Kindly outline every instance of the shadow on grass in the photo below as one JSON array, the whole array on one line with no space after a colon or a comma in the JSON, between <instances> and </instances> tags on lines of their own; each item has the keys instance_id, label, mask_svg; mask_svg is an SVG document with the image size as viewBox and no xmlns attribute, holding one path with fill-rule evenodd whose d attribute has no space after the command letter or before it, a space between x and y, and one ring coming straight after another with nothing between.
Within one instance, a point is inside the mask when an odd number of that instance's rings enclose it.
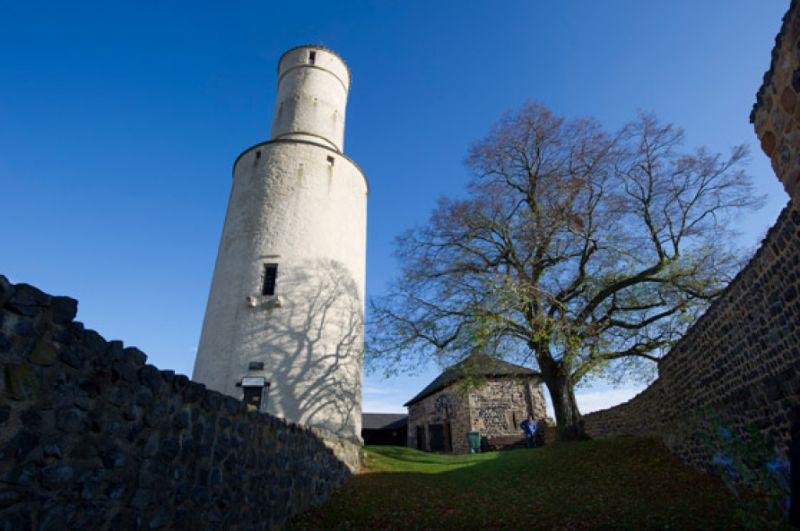
<instances>
[{"instance_id":1,"label":"shadow on grass","mask_svg":"<svg viewBox=\"0 0 800 531\"><path fill-rule=\"evenodd\" d=\"M473 529L477 528L526 529L639 529L643 528L730 529L737 525L733 517L735 501L718 479L688 468L659 443L648 439L622 438L556 445L545 448L464 456L433 455L397 447L368 448L369 468L356 476L322 507L308 513L290 526L294 529L405 529L424 528Z\"/></svg>"}]
</instances>

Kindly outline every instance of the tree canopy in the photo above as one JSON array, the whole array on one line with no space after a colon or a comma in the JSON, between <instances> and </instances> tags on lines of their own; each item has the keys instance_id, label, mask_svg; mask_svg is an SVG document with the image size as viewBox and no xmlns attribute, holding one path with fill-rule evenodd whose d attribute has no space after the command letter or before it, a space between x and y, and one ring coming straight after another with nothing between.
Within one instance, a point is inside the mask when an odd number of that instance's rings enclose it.
<instances>
[{"instance_id":1,"label":"tree canopy","mask_svg":"<svg viewBox=\"0 0 800 531\"><path fill-rule=\"evenodd\" d=\"M441 198L427 225L408 230L396 240L396 252L403 270L387 296L372 300L367 352L369 364L389 370L407 370L434 356L451 362L478 351L541 369L554 404L560 434L569 439L583 434L574 398L574 384L594 375L616 379L651 376L655 365L740 269L744 257L731 246L730 217L742 209L760 205L744 166L748 150L738 145L726 156L701 148L684 152L684 131L645 113L615 133L608 133L596 120L559 118L541 104L530 102L499 120L485 138L471 146L466 162L473 175L462 198Z\"/></svg>"}]
</instances>

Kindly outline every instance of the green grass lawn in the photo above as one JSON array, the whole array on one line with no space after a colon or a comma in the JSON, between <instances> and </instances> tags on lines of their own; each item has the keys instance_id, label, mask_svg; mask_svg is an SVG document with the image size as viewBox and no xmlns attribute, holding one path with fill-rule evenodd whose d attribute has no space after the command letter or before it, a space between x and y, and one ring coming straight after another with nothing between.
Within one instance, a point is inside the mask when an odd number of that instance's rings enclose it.
<instances>
[{"instance_id":1,"label":"green grass lawn","mask_svg":"<svg viewBox=\"0 0 800 531\"><path fill-rule=\"evenodd\" d=\"M545 529L728 529L737 527L733 515L735 501L719 480L689 468L672 455L659 443L651 439L620 438L554 445L542 448L459 456L436 455L401 447L367 446L367 465L323 506L310 512L291 524L291 529L464 529L468 528Z\"/></svg>"}]
</instances>

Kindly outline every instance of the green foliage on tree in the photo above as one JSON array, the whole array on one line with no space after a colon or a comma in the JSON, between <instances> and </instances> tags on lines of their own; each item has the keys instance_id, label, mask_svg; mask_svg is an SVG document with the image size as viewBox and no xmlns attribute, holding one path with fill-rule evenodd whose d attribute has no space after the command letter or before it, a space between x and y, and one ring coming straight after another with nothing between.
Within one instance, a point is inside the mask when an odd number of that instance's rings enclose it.
<instances>
[{"instance_id":1,"label":"green foliage on tree","mask_svg":"<svg viewBox=\"0 0 800 531\"><path fill-rule=\"evenodd\" d=\"M403 269L388 295L371 301L371 321L368 328L367 362L388 372L415 369L422 360L437 358L448 364L477 351L540 369L553 401L560 438L573 439L585 435L574 395L575 384L597 376L616 380L651 377L655 365L740 269L743 257L730 246L729 219L744 208L757 207L760 202L743 167L747 152L745 146L734 147L728 157L700 148L690 152L683 151L684 132L645 113L613 134L591 119L568 120L531 101L497 122L486 137L471 147L466 163L472 173L464 198L441 198L426 225L408 230L396 240L396 252Z\"/></svg>"}]
</instances>

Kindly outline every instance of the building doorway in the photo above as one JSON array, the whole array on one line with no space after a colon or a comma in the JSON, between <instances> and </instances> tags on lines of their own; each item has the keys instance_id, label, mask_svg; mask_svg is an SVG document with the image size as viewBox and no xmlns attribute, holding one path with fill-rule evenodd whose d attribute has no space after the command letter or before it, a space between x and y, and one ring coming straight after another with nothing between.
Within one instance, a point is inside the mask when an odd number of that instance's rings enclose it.
<instances>
[{"instance_id":1,"label":"building doorway","mask_svg":"<svg viewBox=\"0 0 800 531\"><path fill-rule=\"evenodd\" d=\"M435 452L444 452L446 448L445 447L445 433L444 424L432 424L429 426L430 436L430 451Z\"/></svg>"},{"instance_id":2,"label":"building doorway","mask_svg":"<svg viewBox=\"0 0 800 531\"><path fill-rule=\"evenodd\" d=\"M240 384L243 389L243 402L250 407L255 409L257 411L262 411L262 406L266 406L266 402L264 399L264 389L268 390L270 383L266 381L264 377L244 377Z\"/></svg>"},{"instance_id":3,"label":"building doorway","mask_svg":"<svg viewBox=\"0 0 800 531\"><path fill-rule=\"evenodd\" d=\"M248 405L255 407L256 410L260 410L261 403L262 399L262 387L245 387L243 401Z\"/></svg>"}]
</instances>

